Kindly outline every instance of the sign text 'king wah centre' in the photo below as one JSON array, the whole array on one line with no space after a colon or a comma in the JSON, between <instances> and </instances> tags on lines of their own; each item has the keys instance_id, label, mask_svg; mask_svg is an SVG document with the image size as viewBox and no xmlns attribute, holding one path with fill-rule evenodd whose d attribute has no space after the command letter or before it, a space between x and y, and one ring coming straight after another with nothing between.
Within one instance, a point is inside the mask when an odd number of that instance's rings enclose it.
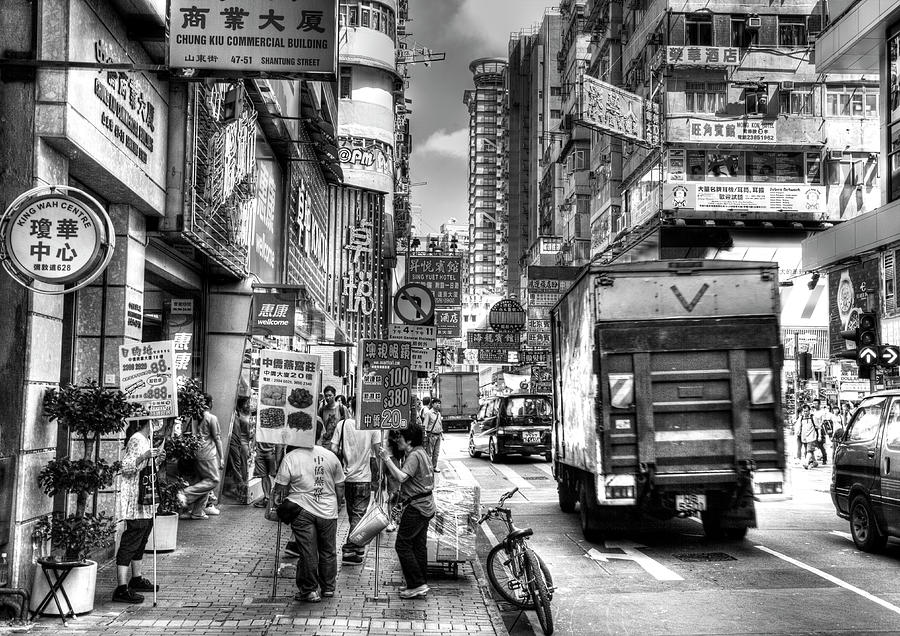
<instances>
[{"instance_id":1,"label":"sign text 'king wah centre'","mask_svg":"<svg viewBox=\"0 0 900 636\"><path fill-rule=\"evenodd\" d=\"M205 0L170 0L169 66L174 67L242 73L271 73L310 77L335 75L337 61L337 2L332 0Z\"/></svg>"}]
</instances>

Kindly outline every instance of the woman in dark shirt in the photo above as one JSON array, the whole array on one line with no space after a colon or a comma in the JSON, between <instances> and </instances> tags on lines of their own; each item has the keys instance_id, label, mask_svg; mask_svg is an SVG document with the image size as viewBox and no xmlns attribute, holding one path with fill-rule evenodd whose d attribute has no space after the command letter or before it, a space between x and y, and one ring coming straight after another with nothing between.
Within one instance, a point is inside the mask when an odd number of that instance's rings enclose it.
<instances>
[{"instance_id":1,"label":"woman in dark shirt","mask_svg":"<svg viewBox=\"0 0 900 636\"><path fill-rule=\"evenodd\" d=\"M423 446L423 432L421 428L416 427L400 431L397 443L399 449L405 453L405 458L401 469L391 462L388 449L382 447L380 455L388 473L400 483L400 498L405 507L398 526L395 547L406 582L406 588L400 591L401 599L424 598L429 590L427 583L427 533L429 524L436 511L433 495L434 477L431 462Z\"/></svg>"}]
</instances>

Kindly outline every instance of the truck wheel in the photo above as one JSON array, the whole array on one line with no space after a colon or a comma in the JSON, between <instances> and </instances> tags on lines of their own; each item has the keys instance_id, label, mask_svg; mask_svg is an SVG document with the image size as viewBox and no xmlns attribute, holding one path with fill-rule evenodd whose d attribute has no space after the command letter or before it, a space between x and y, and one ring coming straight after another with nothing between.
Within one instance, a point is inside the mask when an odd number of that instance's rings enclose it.
<instances>
[{"instance_id":1,"label":"truck wheel","mask_svg":"<svg viewBox=\"0 0 900 636\"><path fill-rule=\"evenodd\" d=\"M581 528L583 536L587 541L598 543L602 541L602 535L599 522L599 511L597 510L595 485L593 482L593 476L583 478L581 486L579 499L580 507L580 516Z\"/></svg>"},{"instance_id":2,"label":"truck wheel","mask_svg":"<svg viewBox=\"0 0 900 636\"><path fill-rule=\"evenodd\" d=\"M498 463L502 460L503 456L498 453L495 439L491 438L489 442L488 451L489 458L492 463Z\"/></svg>"},{"instance_id":3,"label":"truck wheel","mask_svg":"<svg viewBox=\"0 0 900 636\"><path fill-rule=\"evenodd\" d=\"M470 435L469 439L468 448L468 452L469 456L473 458L477 458L481 456L481 452L476 450L475 447L474 438Z\"/></svg>"},{"instance_id":4,"label":"truck wheel","mask_svg":"<svg viewBox=\"0 0 900 636\"><path fill-rule=\"evenodd\" d=\"M701 516L702 524L706 538L712 540L718 540L724 538L724 532L721 526L721 512L718 510L706 510L701 512Z\"/></svg>"},{"instance_id":5,"label":"truck wheel","mask_svg":"<svg viewBox=\"0 0 900 636\"><path fill-rule=\"evenodd\" d=\"M879 552L886 546L887 538L878 528L872 508L867 498L862 495L858 495L852 499L850 507L850 523L851 535L857 548L865 552Z\"/></svg>"},{"instance_id":6,"label":"truck wheel","mask_svg":"<svg viewBox=\"0 0 900 636\"><path fill-rule=\"evenodd\" d=\"M578 495L576 489L572 488L567 481L562 480L557 483L559 506L562 512L567 513L573 513L575 510L576 504L578 500Z\"/></svg>"}]
</instances>

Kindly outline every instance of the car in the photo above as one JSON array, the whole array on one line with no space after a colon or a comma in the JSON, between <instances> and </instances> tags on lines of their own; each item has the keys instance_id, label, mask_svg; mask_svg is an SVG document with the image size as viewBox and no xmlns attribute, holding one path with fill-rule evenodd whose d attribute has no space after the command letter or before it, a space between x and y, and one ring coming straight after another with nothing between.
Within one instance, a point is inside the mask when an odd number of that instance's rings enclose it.
<instances>
[{"instance_id":1,"label":"car","mask_svg":"<svg viewBox=\"0 0 900 636\"><path fill-rule=\"evenodd\" d=\"M551 458L551 433L552 401L550 396L541 394L514 394L506 396L489 398L482 405L472 421L469 434L468 452L471 457L479 457L485 452L494 464L512 453L526 457L532 455L543 455L549 462Z\"/></svg>"},{"instance_id":2,"label":"car","mask_svg":"<svg viewBox=\"0 0 900 636\"><path fill-rule=\"evenodd\" d=\"M875 552L884 548L889 537L900 537L900 389L875 392L863 399L844 429L840 427L835 432L834 466L832 475L831 496L838 516L849 520L852 539L859 550Z\"/></svg>"}]
</instances>

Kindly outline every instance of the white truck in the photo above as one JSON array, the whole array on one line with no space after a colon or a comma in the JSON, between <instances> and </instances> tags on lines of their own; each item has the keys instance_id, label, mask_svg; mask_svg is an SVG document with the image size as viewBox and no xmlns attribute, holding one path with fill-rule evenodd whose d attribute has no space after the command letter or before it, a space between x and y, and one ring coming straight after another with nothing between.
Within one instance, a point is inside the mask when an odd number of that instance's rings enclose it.
<instances>
[{"instance_id":1,"label":"white truck","mask_svg":"<svg viewBox=\"0 0 900 636\"><path fill-rule=\"evenodd\" d=\"M553 463L561 510L573 513L578 503L584 537L595 541L608 531L640 525L642 519L700 514L707 536L741 538L756 524L754 498L783 496L786 467L780 389L782 349L779 327L779 292L776 263L678 260L590 266L551 311L554 390Z\"/></svg>"},{"instance_id":2,"label":"white truck","mask_svg":"<svg viewBox=\"0 0 900 636\"><path fill-rule=\"evenodd\" d=\"M448 432L457 431L468 431L473 417L479 410L479 374L474 372L443 372L436 377L433 396L441 400L443 429Z\"/></svg>"}]
</instances>

